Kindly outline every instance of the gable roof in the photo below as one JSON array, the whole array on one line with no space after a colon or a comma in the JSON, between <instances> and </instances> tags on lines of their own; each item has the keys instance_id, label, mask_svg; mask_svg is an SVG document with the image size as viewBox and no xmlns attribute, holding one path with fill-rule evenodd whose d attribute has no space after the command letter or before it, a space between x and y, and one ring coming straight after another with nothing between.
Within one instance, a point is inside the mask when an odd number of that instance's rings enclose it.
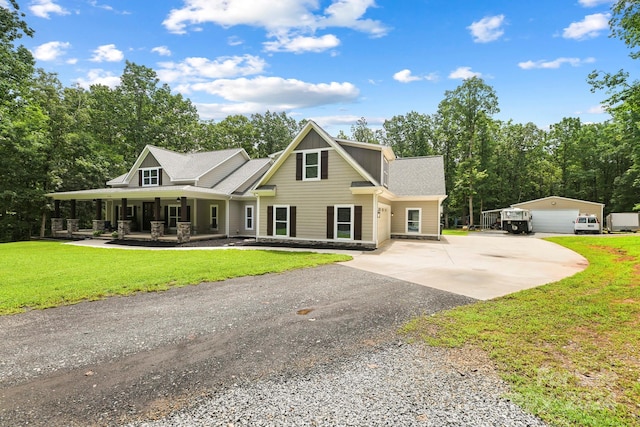
<instances>
[{"instance_id":1,"label":"gable roof","mask_svg":"<svg viewBox=\"0 0 640 427\"><path fill-rule=\"evenodd\" d=\"M428 157L399 158L389 164L389 191L400 197L432 195L433 196L446 196L446 191L444 173L444 162L442 156L426 156Z\"/></svg>"},{"instance_id":2,"label":"gable roof","mask_svg":"<svg viewBox=\"0 0 640 427\"><path fill-rule=\"evenodd\" d=\"M107 183L109 185L117 185L128 184L136 175L137 171L144 160L148 155L152 155L166 174L167 174L172 182L185 182L196 181L205 174L234 156L240 154L248 161L249 157L242 148L220 150L216 151L187 153L179 153L147 144L128 173L119 177L115 178Z\"/></svg>"},{"instance_id":3,"label":"gable roof","mask_svg":"<svg viewBox=\"0 0 640 427\"><path fill-rule=\"evenodd\" d=\"M271 159L265 158L260 159L254 159L247 162L234 171L211 189L222 194L227 194L229 195L236 192L247 184L248 181L252 179L256 180L255 175L259 173L267 167L271 163Z\"/></svg>"},{"instance_id":4,"label":"gable roof","mask_svg":"<svg viewBox=\"0 0 640 427\"><path fill-rule=\"evenodd\" d=\"M558 196L549 196L547 197L541 198L527 201L514 204L510 205L513 207L517 207L529 204L534 202L538 202L548 200L552 200L557 199L569 201L595 205L598 206L604 206L604 204L602 203L576 199Z\"/></svg>"},{"instance_id":5,"label":"gable roof","mask_svg":"<svg viewBox=\"0 0 640 427\"><path fill-rule=\"evenodd\" d=\"M311 130L315 130L326 143L331 147L366 180L373 183L378 186L379 182L366 171L352 156L348 154L338 141L327 133L313 121L309 120L303 128L288 146L282 152L271 167L258 182L256 187L262 186L268 181ZM365 144L374 146L376 144Z\"/></svg>"}]
</instances>

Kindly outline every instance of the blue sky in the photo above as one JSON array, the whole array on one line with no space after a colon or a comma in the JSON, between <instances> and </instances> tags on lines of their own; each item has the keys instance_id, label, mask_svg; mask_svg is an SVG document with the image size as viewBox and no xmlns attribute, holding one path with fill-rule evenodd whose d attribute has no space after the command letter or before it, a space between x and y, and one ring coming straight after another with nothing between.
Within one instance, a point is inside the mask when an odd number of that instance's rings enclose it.
<instances>
[{"instance_id":1,"label":"blue sky","mask_svg":"<svg viewBox=\"0 0 640 427\"><path fill-rule=\"evenodd\" d=\"M480 76L497 91L501 112L494 117L519 123L533 122L543 129L565 117L578 117L585 122L600 122L609 118L600 105L605 93L592 94L585 78L593 70L617 71L622 68L632 72L636 69L623 42L609 37L608 21L612 0L539 0L535 2L505 0L169 0L18 0L36 37L22 41L35 55L39 67L58 74L64 85L100 83L115 86L127 60L153 68L163 82L192 100L203 119L220 120L228 115L284 111L295 119L312 118L333 134L348 129L359 117L365 117L372 128L380 127L385 119L415 111L433 115L446 90L453 90L472 75Z\"/></svg>"}]
</instances>

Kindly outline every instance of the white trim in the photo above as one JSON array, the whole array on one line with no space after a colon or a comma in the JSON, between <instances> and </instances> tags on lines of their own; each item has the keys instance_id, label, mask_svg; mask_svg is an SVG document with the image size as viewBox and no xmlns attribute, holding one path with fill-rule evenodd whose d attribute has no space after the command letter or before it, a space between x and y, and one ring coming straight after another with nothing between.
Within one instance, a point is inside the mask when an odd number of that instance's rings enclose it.
<instances>
[{"instance_id":1,"label":"white trim","mask_svg":"<svg viewBox=\"0 0 640 427\"><path fill-rule=\"evenodd\" d=\"M290 205L273 205L273 236L268 237L289 237L290 227ZM276 234L277 232L277 228L276 226L277 222L284 222L282 221L277 221L277 209L286 209L286 235L280 235Z\"/></svg>"},{"instance_id":2,"label":"white trim","mask_svg":"<svg viewBox=\"0 0 640 427\"><path fill-rule=\"evenodd\" d=\"M418 234L418 235L422 234L421 229L422 231L422 208L416 208L409 207L405 208L405 233L409 235L414 235ZM413 231L409 231L409 211L418 211L418 230L417 232ZM414 222L416 221L411 221Z\"/></svg>"},{"instance_id":3,"label":"white trim","mask_svg":"<svg viewBox=\"0 0 640 427\"><path fill-rule=\"evenodd\" d=\"M255 226L255 206L253 205L245 205L244 208L244 229L247 230L254 230ZM251 209L251 225L249 228L248 223L249 218L248 214L249 209Z\"/></svg>"},{"instance_id":4,"label":"white trim","mask_svg":"<svg viewBox=\"0 0 640 427\"><path fill-rule=\"evenodd\" d=\"M345 204L343 205L334 205L334 239L343 241L348 240L354 240L354 206L356 205L350 204ZM338 223L339 225L338 216L338 210L346 208L350 209L350 213L349 224L350 228L349 233L349 237L347 238L342 237L338 237ZM341 222L341 224L346 224L345 222Z\"/></svg>"},{"instance_id":5,"label":"white trim","mask_svg":"<svg viewBox=\"0 0 640 427\"><path fill-rule=\"evenodd\" d=\"M212 230L220 230L219 223L219 215L220 213L219 208L219 204L217 203L210 203L209 208L209 229ZM216 218L215 216L216 222L216 226L215 229L212 225L213 221L213 217L212 210L215 205L216 209Z\"/></svg>"},{"instance_id":6,"label":"white trim","mask_svg":"<svg viewBox=\"0 0 640 427\"><path fill-rule=\"evenodd\" d=\"M376 248L379 244L378 237L378 224L379 220L378 213L379 206L378 205L378 196L374 194L373 197L373 210L372 214L373 220L372 222L373 226L372 235L373 239L376 243Z\"/></svg>"},{"instance_id":7,"label":"white trim","mask_svg":"<svg viewBox=\"0 0 640 427\"><path fill-rule=\"evenodd\" d=\"M161 179L160 175L162 172L162 168L158 166L159 167L153 167L141 168L137 169L142 172L141 187L156 187L160 185L160 181ZM149 172L150 176L152 174L150 172L156 170L156 177L155 175L156 184L150 183L145 184L145 179L151 182L155 178L151 176L145 177L145 172Z\"/></svg>"},{"instance_id":8,"label":"white trim","mask_svg":"<svg viewBox=\"0 0 640 427\"><path fill-rule=\"evenodd\" d=\"M302 155L302 181L321 181L321 150L317 149L307 150L301 151ZM314 177L307 177L307 154L317 154L317 163L315 166L317 169L317 175ZM311 165L308 167L312 167L315 165Z\"/></svg>"},{"instance_id":9,"label":"white trim","mask_svg":"<svg viewBox=\"0 0 640 427\"><path fill-rule=\"evenodd\" d=\"M230 226L229 222L230 222L229 214L230 212L230 200L226 200L225 203L225 234L228 238L229 236Z\"/></svg>"},{"instance_id":10,"label":"white trim","mask_svg":"<svg viewBox=\"0 0 640 427\"><path fill-rule=\"evenodd\" d=\"M256 201L256 215L255 213L256 219L253 221L257 221L255 229L255 234L256 242L257 242L260 236L259 231L260 233L260 219L259 221L260 213L260 198L258 197Z\"/></svg>"}]
</instances>

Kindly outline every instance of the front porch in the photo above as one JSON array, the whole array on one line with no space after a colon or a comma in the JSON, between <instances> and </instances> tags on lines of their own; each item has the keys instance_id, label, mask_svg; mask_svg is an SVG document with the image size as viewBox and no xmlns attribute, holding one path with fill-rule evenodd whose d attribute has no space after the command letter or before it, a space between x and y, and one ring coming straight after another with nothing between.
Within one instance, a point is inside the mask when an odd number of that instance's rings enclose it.
<instances>
[{"instance_id":1,"label":"front porch","mask_svg":"<svg viewBox=\"0 0 640 427\"><path fill-rule=\"evenodd\" d=\"M132 241L143 242L152 242L173 243L178 244L187 242L180 240L178 234L167 234L154 238L150 232L130 232L121 239L119 237L115 237L108 231L102 234L96 235L94 229L79 229L70 233L66 230L58 231L51 237L65 239L86 239ZM224 234L199 234L195 235L190 235L189 242L222 239L228 237Z\"/></svg>"}]
</instances>

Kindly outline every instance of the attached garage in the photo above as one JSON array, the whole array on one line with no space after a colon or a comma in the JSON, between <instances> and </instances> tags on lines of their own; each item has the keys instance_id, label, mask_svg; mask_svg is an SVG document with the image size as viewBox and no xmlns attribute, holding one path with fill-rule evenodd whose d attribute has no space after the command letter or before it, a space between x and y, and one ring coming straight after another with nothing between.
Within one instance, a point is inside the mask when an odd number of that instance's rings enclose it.
<instances>
[{"instance_id":1,"label":"attached garage","mask_svg":"<svg viewBox=\"0 0 640 427\"><path fill-rule=\"evenodd\" d=\"M602 225L604 205L600 203L554 196L544 198L520 203L511 206L532 211L532 220L533 232L561 233L572 234L574 222L579 214L595 215Z\"/></svg>"},{"instance_id":2,"label":"attached garage","mask_svg":"<svg viewBox=\"0 0 640 427\"><path fill-rule=\"evenodd\" d=\"M391 208L388 204L378 203L378 213L377 244L379 245L390 238L391 230Z\"/></svg>"}]
</instances>

